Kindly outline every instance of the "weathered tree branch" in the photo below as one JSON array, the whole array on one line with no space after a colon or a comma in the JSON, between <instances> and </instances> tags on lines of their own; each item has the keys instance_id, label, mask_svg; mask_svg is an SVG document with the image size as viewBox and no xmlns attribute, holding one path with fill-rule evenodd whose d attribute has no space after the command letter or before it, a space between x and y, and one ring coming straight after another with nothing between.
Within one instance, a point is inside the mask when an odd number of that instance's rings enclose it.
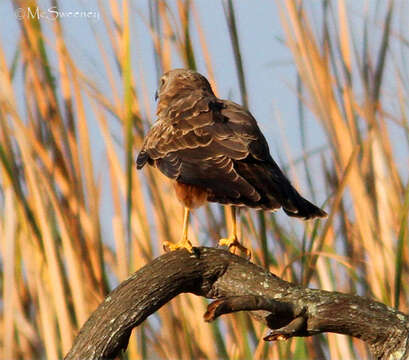
<instances>
[{"instance_id":1,"label":"weathered tree branch","mask_svg":"<svg viewBox=\"0 0 409 360\"><path fill-rule=\"evenodd\" d=\"M185 249L164 254L142 268L111 292L83 326L65 359L100 359L113 358L126 348L132 329L178 294L187 292L217 300L210 304L204 317L206 321L211 321L221 315L237 311L251 311L257 319L265 322L271 330L264 340L279 340L297 336L309 336L325 332L333 332L357 337L368 343L375 359L409 359L409 320L408 316L385 305L364 297L320 290L307 289L287 282L270 273L262 268L242 258L220 249L202 247L196 249L196 254L189 254Z\"/></svg>"}]
</instances>

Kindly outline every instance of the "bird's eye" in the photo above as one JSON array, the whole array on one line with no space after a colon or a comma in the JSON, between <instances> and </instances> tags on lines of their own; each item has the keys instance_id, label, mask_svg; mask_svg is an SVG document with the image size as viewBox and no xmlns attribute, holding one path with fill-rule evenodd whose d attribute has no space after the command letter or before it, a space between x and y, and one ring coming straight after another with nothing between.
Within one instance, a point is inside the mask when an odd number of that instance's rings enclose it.
<instances>
[{"instance_id":1,"label":"bird's eye","mask_svg":"<svg viewBox=\"0 0 409 360\"><path fill-rule=\"evenodd\" d=\"M163 78L161 78L160 81L160 86L162 87L165 83L165 79Z\"/></svg>"}]
</instances>

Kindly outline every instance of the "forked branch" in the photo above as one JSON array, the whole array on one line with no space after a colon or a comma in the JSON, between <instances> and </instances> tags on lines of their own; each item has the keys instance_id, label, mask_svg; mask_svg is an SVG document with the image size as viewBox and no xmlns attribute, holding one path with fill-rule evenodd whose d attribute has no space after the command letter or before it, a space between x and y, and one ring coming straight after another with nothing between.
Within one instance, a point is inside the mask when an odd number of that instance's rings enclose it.
<instances>
[{"instance_id":1,"label":"forked branch","mask_svg":"<svg viewBox=\"0 0 409 360\"><path fill-rule=\"evenodd\" d=\"M65 359L102 359L113 358L126 348L132 329L140 324L151 314L180 293L190 293L216 300L210 304L204 317L205 321L211 321L221 315L239 311L248 311L259 320L265 322L272 331L264 338L266 341L287 339L295 336L310 336L325 332L333 332L357 337L368 343L375 359L409 359L409 316L373 300L359 296L304 288L287 282L270 273L262 268L242 258L220 249L200 247L196 249L195 254L189 254L185 249L164 254L142 268L121 284L108 295L83 326Z\"/></svg>"}]
</instances>

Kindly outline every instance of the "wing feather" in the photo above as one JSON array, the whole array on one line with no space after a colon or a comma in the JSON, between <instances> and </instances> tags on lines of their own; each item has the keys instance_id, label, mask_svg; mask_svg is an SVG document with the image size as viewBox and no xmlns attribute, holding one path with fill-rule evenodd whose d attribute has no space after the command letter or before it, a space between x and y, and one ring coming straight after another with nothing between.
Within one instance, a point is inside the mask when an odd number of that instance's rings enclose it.
<instances>
[{"instance_id":1,"label":"wing feather","mask_svg":"<svg viewBox=\"0 0 409 360\"><path fill-rule=\"evenodd\" d=\"M213 96L200 97L193 93L170 104L147 134L137 161L138 168L142 168L146 163L155 164L167 177L186 184L196 185L206 188L208 192L208 200L225 204L243 205L270 210L274 210L282 206L288 215L307 218L326 215L323 211L300 196L271 157L267 143L253 116L241 106L230 101L220 100Z\"/></svg>"},{"instance_id":2,"label":"wing feather","mask_svg":"<svg viewBox=\"0 0 409 360\"><path fill-rule=\"evenodd\" d=\"M194 101L185 98L183 102L176 102L166 114L165 119L158 119L147 135L137 161L138 168L142 167L149 161L153 162L166 176L183 183L203 186L209 190L209 198L224 203L244 204L248 203L254 206L260 201L261 195L251 183L237 171L236 161L245 159L251 155L251 142L262 140L265 147L264 151L268 154L268 147L254 119L248 112L240 114L245 110L238 105L228 101L221 101L214 97L209 97Z\"/></svg>"}]
</instances>

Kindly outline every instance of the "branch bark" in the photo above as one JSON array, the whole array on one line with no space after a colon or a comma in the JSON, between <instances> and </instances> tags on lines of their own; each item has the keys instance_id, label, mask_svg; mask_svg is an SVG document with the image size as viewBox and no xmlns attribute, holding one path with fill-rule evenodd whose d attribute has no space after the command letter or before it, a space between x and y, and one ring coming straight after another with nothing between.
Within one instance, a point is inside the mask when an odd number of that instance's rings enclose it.
<instances>
[{"instance_id":1,"label":"branch bark","mask_svg":"<svg viewBox=\"0 0 409 360\"><path fill-rule=\"evenodd\" d=\"M378 302L360 296L303 288L283 280L247 260L220 249L200 247L195 249L195 254L190 254L183 249L164 254L142 268L122 283L105 298L81 329L65 359L105 359L113 358L126 348L132 330L163 305L179 294L188 292L216 300L210 304L204 317L205 321L212 321L220 315L238 311L248 311L259 320L267 324L271 331L264 339L268 341L286 339L296 336L310 336L325 332L333 332L357 337L368 343L375 359L409 359L409 316Z\"/></svg>"}]
</instances>

